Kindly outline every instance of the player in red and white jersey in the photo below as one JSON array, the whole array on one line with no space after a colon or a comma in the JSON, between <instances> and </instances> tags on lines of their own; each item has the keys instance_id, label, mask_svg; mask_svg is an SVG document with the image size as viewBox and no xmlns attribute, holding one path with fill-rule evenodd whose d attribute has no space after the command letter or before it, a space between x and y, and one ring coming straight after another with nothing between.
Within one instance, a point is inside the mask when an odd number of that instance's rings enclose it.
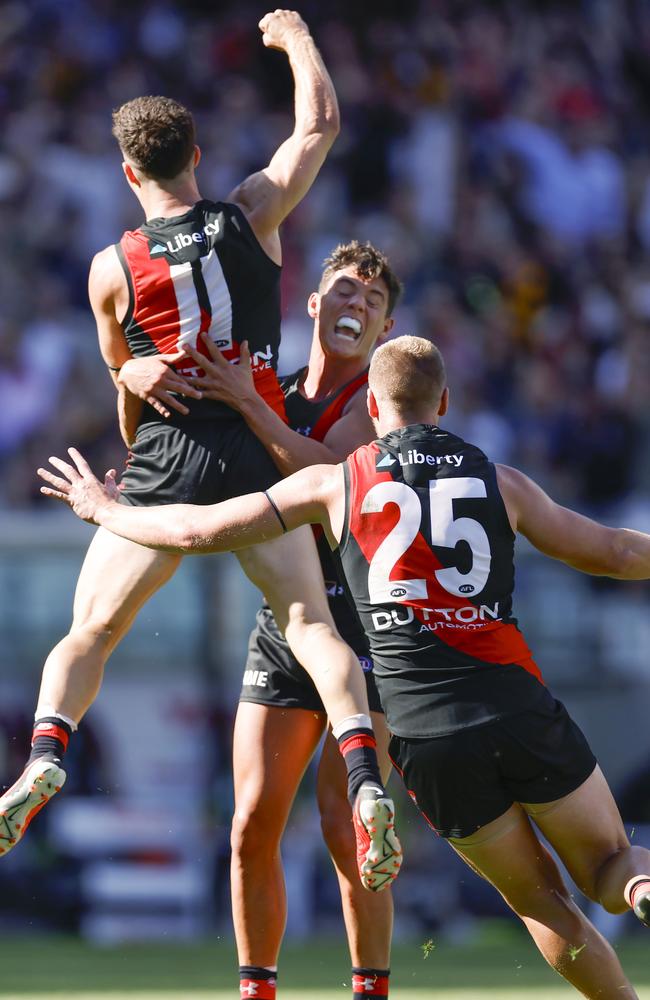
<instances>
[{"instance_id":1,"label":"player in red and white jersey","mask_svg":"<svg viewBox=\"0 0 650 1000\"><path fill-rule=\"evenodd\" d=\"M259 22L264 44L287 53L295 84L295 127L264 169L244 180L222 203L202 200L194 173L200 158L191 114L176 102L160 97L138 98L122 106L113 116L113 130L124 158L123 173L144 212L146 223L97 255L90 268L89 291L102 354L118 386L120 429L132 449L119 494L125 507L188 500L204 504L272 485L279 474L270 456L235 409L202 397L186 376L202 370L183 350L189 346L207 353L206 340L232 361L244 339L251 343L254 380L272 404L281 398L274 371L279 335L280 224L311 186L339 130L338 109L333 84L304 22L295 11L275 10ZM21 839L31 819L66 778L60 764L69 738L99 690L105 662L144 603L176 570L180 556L141 548L100 529L91 543L77 586L72 628L46 660L36 715L32 751L24 773L0 800L0 855ZM325 598L321 571L311 531L306 528L299 539L273 541L240 553L241 566L266 597L297 658L315 680L345 757L352 796L359 803L357 828L363 847L363 878L369 888L376 888L369 870L379 863L394 877L399 867L399 845L389 829L390 853L368 836L368 823L379 831L392 824L392 803L385 798L377 764L364 680L358 660L338 635Z\"/></svg>"},{"instance_id":2,"label":"player in red and white jersey","mask_svg":"<svg viewBox=\"0 0 650 1000\"><path fill-rule=\"evenodd\" d=\"M586 998L637 997L614 952L573 901L555 861L539 839L536 827L555 849L581 892L614 914L631 908L642 923L650 927L650 851L628 841L616 803L582 733L543 683L511 614L513 540L518 531L542 552L584 572L628 580L650 579L650 535L631 530L609 528L554 503L538 485L513 468L492 465L479 450L438 426L448 404L444 365L436 347L418 338L402 337L377 349L370 367L368 405L379 439L339 466L323 465L301 470L264 493L205 508L180 505L143 511L122 507L73 450L74 466L56 459L57 475L42 471L49 493L69 503L78 515L141 543L184 551L209 551L249 542L265 532L289 530L306 523L321 524L339 553L348 585L367 629L384 707L393 733L390 753L420 811L467 863L491 882L523 921L546 960Z\"/></svg>"},{"instance_id":3,"label":"player in red and white jersey","mask_svg":"<svg viewBox=\"0 0 650 1000\"><path fill-rule=\"evenodd\" d=\"M300 781L328 723L323 704L312 679L294 657L267 603L258 611L256 626L250 636L233 742L235 808L232 831L231 890L234 926L240 965L251 968L265 967L275 975L287 916L280 847L286 823ZM392 314L402 288L384 255L370 244L354 242L338 246L326 260L317 291L309 296L307 310L315 323L308 365L280 379L285 401L287 425L256 392L249 364L228 365L213 347L204 378L193 380L206 397L224 401L241 412L284 476L313 463L339 461L375 436L366 405L368 367L372 351L393 329ZM392 916L391 893L371 894L363 890L357 875L356 851L343 762L330 732L325 738L318 766L317 793L323 835L337 872L351 959L354 1000L388 997ZM384 778L389 774L388 738L366 635L340 580L338 569L322 529L316 529L317 543L330 609L339 633L355 652L363 669Z\"/></svg>"}]
</instances>

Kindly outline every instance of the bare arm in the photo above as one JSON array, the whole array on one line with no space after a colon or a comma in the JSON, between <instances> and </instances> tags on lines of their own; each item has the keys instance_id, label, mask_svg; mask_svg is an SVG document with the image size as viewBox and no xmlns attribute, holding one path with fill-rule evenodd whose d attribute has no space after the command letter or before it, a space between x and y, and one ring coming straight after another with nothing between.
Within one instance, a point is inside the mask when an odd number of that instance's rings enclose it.
<instances>
[{"instance_id":1,"label":"bare arm","mask_svg":"<svg viewBox=\"0 0 650 1000\"><path fill-rule=\"evenodd\" d=\"M117 381L123 365L132 357L121 325L118 321L116 313L116 303L125 293L126 280L122 272L114 247L110 246L93 257L89 274L88 289L90 303L96 322L100 350L118 392L118 419L121 436L128 448L134 437L142 406L142 402L134 397L130 397Z\"/></svg>"},{"instance_id":2,"label":"bare arm","mask_svg":"<svg viewBox=\"0 0 650 1000\"><path fill-rule=\"evenodd\" d=\"M267 167L244 180L230 195L228 200L238 204L246 215L258 239L268 254L279 263L280 253L278 230L281 223L308 191L316 177L339 131L339 112L335 91L330 77L306 25L295 11L277 10L262 17L260 24L264 45L286 52L294 78L295 90L295 123L293 133L277 150Z\"/></svg>"},{"instance_id":3,"label":"bare arm","mask_svg":"<svg viewBox=\"0 0 650 1000\"><path fill-rule=\"evenodd\" d=\"M190 411L174 396L173 392L200 398L200 391L191 386L185 378L177 374L169 365L185 356L181 350L175 354L136 358L132 357L118 316L124 313L128 296L125 278L114 247L110 246L96 255L91 264L88 287L90 301L97 327L100 350L118 392L117 408L120 433L127 447L133 443L142 410L143 400L147 402L165 417L170 417L169 407L186 414Z\"/></svg>"},{"instance_id":4,"label":"bare arm","mask_svg":"<svg viewBox=\"0 0 650 1000\"><path fill-rule=\"evenodd\" d=\"M183 553L200 553L228 551L267 541L303 524L322 523L331 538L330 517L337 523L344 505L342 476L337 466L318 466L303 470L275 485L270 492L277 511L264 493L250 494L210 506L180 504L148 507L133 507L117 502L109 473L104 485L98 481L79 452L71 448L69 453L74 465L52 456L49 460L59 474L40 468L37 473L50 485L41 488L41 492L67 503L79 517L100 525L116 534L148 547Z\"/></svg>"},{"instance_id":5,"label":"bare arm","mask_svg":"<svg viewBox=\"0 0 650 1000\"><path fill-rule=\"evenodd\" d=\"M280 471L285 476L309 465L338 463L358 447L374 439L375 432L367 411L365 387L359 390L349 402L346 411L330 430L322 443L292 430L256 391L250 368L250 357L247 344L242 344L239 364L230 364L210 339L204 335L203 339L212 358L211 362L187 345L186 350L204 369L205 375L191 379L192 384L201 390L206 398L218 399L240 412L253 432L262 442Z\"/></svg>"},{"instance_id":6,"label":"bare arm","mask_svg":"<svg viewBox=\"0 0 650 1000\"><path fill-rule=\"evenodd\" d=\"M637 580L650 578L650 535L634 530L610 528L556 503L534 482L518 470L499 465L497 469L498 482L513 529L520 532L540 551L585 573L608 576L616 579Z\"/></svg>"}]
</instances>

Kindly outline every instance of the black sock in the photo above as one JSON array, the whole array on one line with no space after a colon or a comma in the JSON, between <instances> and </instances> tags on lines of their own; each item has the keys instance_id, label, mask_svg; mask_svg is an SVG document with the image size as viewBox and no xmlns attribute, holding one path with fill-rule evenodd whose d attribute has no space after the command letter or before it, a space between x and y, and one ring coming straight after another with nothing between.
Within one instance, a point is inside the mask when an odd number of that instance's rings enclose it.
<instances>
[{"instance_id":1,"label":"black sock","mask_svg":"<svg viewBox=\"0 0 650 1000\"><path fill-rule=\"evenodd\" d=\"M32 748L27 764L41 758L58 763L62 760L68 745L69 738L73 732L69 724L57 717L44 717L36 720L34 727L32 741Z\"/></svg>"},{"instance_id":2,"label":"black sock","mask_svg":"<svg viewBox=\"0 0 650 1000\"><path fill-rule=\"evenodd\" d=\"M243 1000L248 996L257 998L257 1000L275 1000L276 990L277 972L262 967L250 966L239 966L240 995Z\"/></svg>"},{"instance_id":3,"label":"black sock","mask_svg":"<svg viewBox=\"0 0 650 1000\"><path fill-rule=\"evenodd\" d=\"M390 969L386 970L352 967L352 1000L372 1000L377 997L388 998Z\"/></svg>"},{"instance_id":4,"label":"black sock","mask_svg":"<svg viewBox=\"0 0 650 1000\"><path fill-rule=\"evenodd\" d=\"M353 805L359 790L363 782L371 782L379 787L383 792L383 785L379 770L376 752L376 740L372 730L365 728L354 728L348 730L337 738L340 751L344 758L348 774L348 798Z\"/></svg>"}]
</instances>

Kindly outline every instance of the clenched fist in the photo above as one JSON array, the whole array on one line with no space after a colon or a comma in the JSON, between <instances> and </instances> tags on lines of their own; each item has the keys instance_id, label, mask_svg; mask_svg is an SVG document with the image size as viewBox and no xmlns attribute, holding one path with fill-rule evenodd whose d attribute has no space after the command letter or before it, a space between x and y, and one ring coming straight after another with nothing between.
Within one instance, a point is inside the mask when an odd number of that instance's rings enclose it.
<instances>
[{"instance_id":1,"label":"clenched fist","mask_svg":"<svg viewBox=\"0 0 650 1000\"><path fill-rule=\"evenodd\" d=\"M298 37L303 38L311 33L298 12L290 10L277 9L267 14L259 21L259 27L262 32L263 43L267 47L277 49L281 51L286 51L291 41Z\"/></svg>"}]
</instances>

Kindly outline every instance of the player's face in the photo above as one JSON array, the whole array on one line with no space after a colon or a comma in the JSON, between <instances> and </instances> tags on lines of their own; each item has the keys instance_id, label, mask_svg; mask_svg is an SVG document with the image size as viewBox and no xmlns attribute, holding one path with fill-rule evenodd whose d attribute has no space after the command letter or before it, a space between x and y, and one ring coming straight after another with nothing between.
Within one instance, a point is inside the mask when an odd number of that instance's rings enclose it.
<instances>
[{"instance_id":1,"label":"player's face","mask_svg":"<svg viewBox=\"0 0 650 1000\"><path fill-rule=\"evenodd\" d=\"M358 275L354 266L349 266L334 273L318 293L312 293L309 300L309 313L315 320L321 347L325 353L347 358L367 358L378 342L383 339L393 326L392 318L387 317L388 301L388 290L382 278L366 279Z\"/></svg>"}]
</instances>

